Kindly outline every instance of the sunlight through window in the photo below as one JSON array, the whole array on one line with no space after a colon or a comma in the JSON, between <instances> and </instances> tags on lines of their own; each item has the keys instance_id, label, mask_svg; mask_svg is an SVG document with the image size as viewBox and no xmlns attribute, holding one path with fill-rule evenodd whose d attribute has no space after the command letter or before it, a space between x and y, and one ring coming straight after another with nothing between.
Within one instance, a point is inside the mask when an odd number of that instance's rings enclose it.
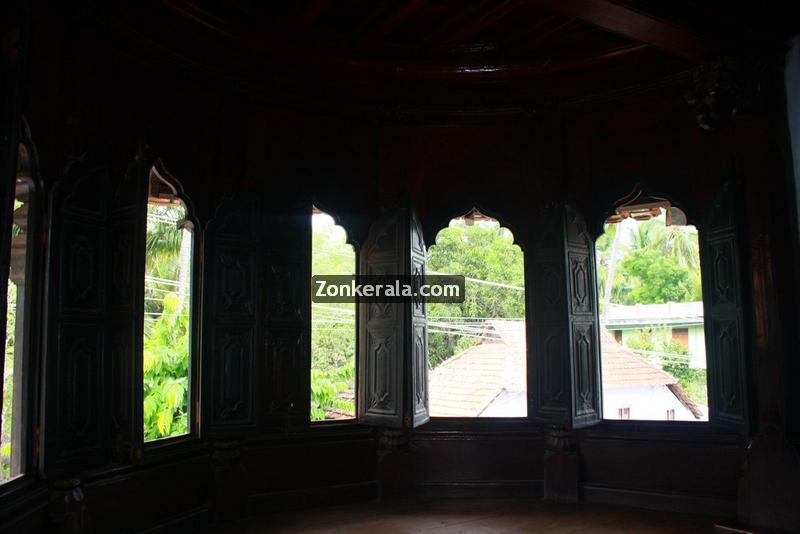
<instances>
[{"instance_id":1,"label":"sunlight through window","mask_svg":"<svg viewBox=\"0 0 800 534\"><path fill-rule=\"evenodd\" d=\"M628 217L605 225L605 233L598 238L596 245L601 332L601 354L604 419L620 419L680 421L708 421L708 404L703 304L697 229L690 225L666 224L666 210L654 207L652 216Z\"/></svg>"},{"instance_id":2,"label":"sunlight through window","mask_svg":"<svg viewBox=\"0 0 800 534\"><path fill-rule=\"evenodd\" d=\"M186 206L178 197L175 189L154 167L151 174L147 211L143 357L144 389L144 441L187 434L190 430L190 410L189 405L190 375L192 287L194 238L192 224L187 219Z\"/></svg>"},{"instance_id":3,"label":"sunlight through window","mask_svg":"<svg viewBox=\"0 0 800 534\"><path fill-rule=\"evenodd\" d=\"M353 419L356 414L355 354L356 336L356 306L354 301L350 303L312 303L311 354L311 421ZM345 230L336 224L331 216L315 208L312 213L312 275L356 275L356 254L352 245L348 244Z\"/></svg>"},{"instance_id":4,"label":"sunlight through window","mask_svg":"<svg viewBox=\"0 0 800 534\"><path fill-rule=\"evenodd\" d=\"M465 216L453 219L447 228L440 231L428 254L428 274L452 274L466 276L465 302L456 304L428 303L430 415L436 417L525 417L527 413L527 395L524 260L522 251L507 228L501 227L498 221L473 210Z\"/></svg>"}]
</instances>

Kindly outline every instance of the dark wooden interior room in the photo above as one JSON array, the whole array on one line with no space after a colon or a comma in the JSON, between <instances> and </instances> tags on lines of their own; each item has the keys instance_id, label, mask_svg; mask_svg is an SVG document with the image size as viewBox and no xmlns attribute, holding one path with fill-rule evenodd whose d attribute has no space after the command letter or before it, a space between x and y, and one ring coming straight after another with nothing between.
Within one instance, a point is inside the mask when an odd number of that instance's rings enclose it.
<instances>
[{"instance_id":1,"label":"dark wooden interior room","mask_svg":"<svg viewBox=\"0 0 800 534\"><path fill-rule=\"evenodd\" d=\"M800 533L800 198L800 22L783 3L676 0L306 0L291 2L244 0L4 0L0 5L0 203L0 272L5 346L0 387L0 532L19 534L317 532ZM415 292L391 298L319 291L320 280L404 284ZM453 289L460 298L438 300L436 292Z\"/></svg>"}]
</instances>

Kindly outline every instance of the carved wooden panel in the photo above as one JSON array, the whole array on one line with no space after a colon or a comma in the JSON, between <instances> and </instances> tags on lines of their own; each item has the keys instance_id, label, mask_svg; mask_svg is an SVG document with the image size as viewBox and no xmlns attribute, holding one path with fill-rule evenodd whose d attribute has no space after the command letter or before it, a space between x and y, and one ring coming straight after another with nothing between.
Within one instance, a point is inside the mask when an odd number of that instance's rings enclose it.
<instances>
[{"instance_id":1,"label":"carved wooden panel","mask_svg":"<svg viewBox=\"0 0 800 534\"><path fill-rule=\"evenodd\" d=\"M310 419L310 343L311 205L305 202L296 202L271 209L263 224L265 229L264 241L266 250L263 263L259 267L261 276L264 281L261 296L263 301L266 356L266 408L267 424L276 428L299 427L307 425Z\"/></svg>"},{"instance_id":2,"label":"carved wooden panel","mask_svg":"<svg viewBox=\"0 0 800 534\"><path fill-rule=\"evenodd\" d=\"M274 322L303 323L307 320L308 309L306 298L310 276L306 276L308 270L305 265L306 261L302 257L280 256L268 257L265 272L266 282L265 286L266 320Z\"/></svg>"},{"instance_id":3,"label":"carved wooden panel","mask_svg":"<svg viewBox=\"0 0 800 534\"><path fill-rule=\"evenodd\" d=\"M113 422L113 437L116 461L129 462L134 459L134 450L142 441L143 400L142 371L145 255L147 198L151 161L143 159L135 159L118 182L112 184L111 205L110 291L111 399Z\"/></svg>"},{"instance_id":4,"label":"carved wooden panel","mask_svg":"<svg viewBox=\"0 0 800 534\"><path fill-rule=\"evenodd\" d=\"M107 244L107 229L101 225L105 222L63 218L61 224L61 234L70 238L62 240L58 255L59 261L58 273L61 291L59 295L60 311L65 314L78 314L101 315L105 310L105 280L108 273L104 263Z\"/></svg>"},{"instance_id":5,"label":"carved wooden panel","mask_svg":"<svg viewBox=\"0 0 800 534\"><path fill-rule=\"evenodd\" d=\"M413 414L413 426L418 426L430 420L429 407L428 376L427 327L423 320L420 325L415 323L412 334L412 367L411 372L413 384L412 408Z\"/></svg>"},{"instance_id":6,"label":"carved wooden panel","mask_svg":"<svg viewBox=\"0 0 800 534\"><path fill-rule=\"evenodd\" d=\"M362 360L364 361L362 381L365 385L365 390L362 396L365 415L365 422L369 423L376 419L394 421L402 416L401 396L402 392L402 367L397 364L400 359L401 347L400 339L395 329L391 327L385 329L373 328L368 331L368 336Z\"/></svg>"},{"instance_id":7,"label":"carved wooden panel","mask_svg":"<svg viewBox=\"0 0 800 534\"><path fill-rule=\"evenodd\" d=\"M102 465L112 459L112 410L114 405L107 384L111 383L112 355L109 309L111 250L111 233L108 196L110 175L101 153L90 153L70 163L62 180L53 190L51 200L47 298L48 302L48 337L45 370L48 387L45 393L45 408L47 424L43 431L45 470L62 468L79 469Z\"/></svg>"},{"instance_id":8,"label":"carved wooden panel","mask_svg":"<svg viewBox=\"0 0 800 534\"><path fill-rule=\"evenodd\" d=\"M260 220L261 205L253 195L242 194L227 200L218 210L214 220L210 222L204 236L204 304L202 312L203 338L201 389L202 434L209 437L228 437L257 434L263 427L264 390L266 374L263 352L263 332L260 321L262 277L258 276L262 248Z\"/></svg>"},{"instance_id":9,"label":"carved wooden panel","mask_svg":"<svg viewBox=\"0 0 800 534\"><path fill-rule=\"evenodd\" d=\"M305 369L304 358L307 353L305 347L307 340L306 333L301 329L287 329L271 328L267 334L266 353L268 365L267 373L268 393L268 411L270 415L291 417L296 415L299 406L305 406L306 395L303 386L305 382L301 377L301 370Z\"/></svg>"},{"instance_id":10,"label":"carved wooden panel","mask_svg":"<svg viewBox=\"0 0 800 534\"><path fill-rule=\"evenodd\" d=\"M594 353L598 350L596 343L595 327L594 323L572 323L573 355L573 426L583 426L587 422L592 423L602 418L599 408L598 400L601 396L600 383L596 378L597 370L597 362L594 357Z\"/></svg>"},{"instance_id":11,"label":"carved wooden panel","mask_svg":"<svg viewBox=\"0 0 800 534\"><path fill-rule=\"evenodd\" d=\"M726 184L720 192L709 210L705 225L700 230L700 238L703 284L709 397L709 418L711 423L745 433L749 429L750 413L748 401L747 365L743 307L742 281L735 198L730 186Z\"/></svg>"},{"instance_id":12,"label":"carved wooden panel","mask_svg":"<svg viewBox=\"0 0 800 534\"><path fill-rule=\"evenodd\" d=\"M137 428L141 427L141 422L137 423L136 414L140 414L141 394L141 371L136 367L136 363L141 361L141 357L135 351L141 348L141 336L135 322L130 321L126 324L119 324L116 317L111 327L111 350L110 354L111 394L111 405L113 426L115 455L118 461L127 461L131 459L130 455L138 439Z\"/></svg>"},{"instance_id":13,"label":"carved wooden panel","mask_svg":"<svg viewBox=\"0 0 800 534\"><path fill-rule=\"evenodd\" d=\"M213 368L209 370L209 374L213 374L207 398L213 403L207 409L211 413L212 421L230 431L238 429L249 429L256 425L255 400L255 392L251 375L255 369L256 349L253 328L243 328L220 326L210 333L213 343L215 357L212 362ZM208 430L215 434L219 433L219 429L213 428Z\"/></svg>"},{"instance_id":14,"label":"carved wooden panel","mask_svg":"<svg viewBox=\"0 0 800 534\"><path fill-rule=\"evenodd\" d=\"M412 386L409 393L411 417L411 426L416 427L425 423L430 419L429 410L428 379L428 339L426 303L421 296L406 304L410 318L410 367L408 372ZM420 223L415 213L411 210L409 216L410 273L413 284L417 289L425 282L426 268L426 248Z\"/></svg>"},{"instance_id":15,"label":"carved wooden panel","mask_svg":"<svg viewBox=\"0 0 800 534\"><path fill-rule=\"evenodd\" d=\"M224 241L220 240L217 244L214 262L216 298L215 303L217 307L215 311L220 318L233 320L237 317L248 319L254 319L256 303L256 293L255 274L257 267L255 260L256 252L253 248L251 241Z\"/></svg>"},{"instance_id":16,"label":"carved wooden panel","mask_svg":"<svg viewBox=\"0 0 800 534\"><path fill-rule=\"evenodd\" d=\"M528 289L526 307L529 343L528 371L529 395L528 416L536 420L556 424L567 424L570 416L570 385L568 343L566 318L567 314L567 290L564 241L563 208L556 206L544 211L535 223L538 229L537 236L526 256L526 285Z\"/></svg>"},{"instance_id":17,"label":"carved wooden panel","mask_svg":"<svg viewBox=\"0 0 800 534\"><path fill-rule=\"evenodd\" d=\"M571 419L573 429L599 423L602 419L602 392L599 332L599 323L596 298L597 292L594 243L587 231L585 223L580 215L571 206L566 206L565 213L567 280L569 308L569 343L571 374Z\"/></svg>"},{"instance_id":18,"label":"carved wooden panel","mask_svg":"<svg viewBox=\"0 0 800 534\"><path fill-rule=\"evenodd\" d=\"M81 457L87 455L103 455L104 435L107 430L107 420L105 420L103 406L96 401L103 395L105 335L101 326L87 327L80 324L64 324L58 329L58 350L60 357L57 367L57 392L59 400L57 411L57 456L59 460L69 461L72 457Z\"/></svg>"},{"instance_id":19,"label":"carved wooden panel","mask_svg":"<svg viewBox=\"0 0 800 534\"><path fill-rule=\"evenodd\" d=\"M591 314L592 310L592 305L594 298L591 290L594 285L590 277L590 270L589 265L590 259L588 254L570 251L568 254L568 273L571 291L570 294L570 305L571 313L576 314Z\"/></svg>"},{"instance_id":20,"label":"carved wooden panel","mask_svg":"<svg viewBox=\"0 0 800 534\"><path fill-rule=\"evenodd\" d=\"M528 286L532 288L528 300L532 354L529 360L529 381L534 387L529 396L529 413L532 419L575 428L597 423L602 419L599 340L594 257L594 245L579 214L568 206L555 206L544 211L536 224L541 229L530 253L533 268L526 271Z\"/></svg>"},{"instance_id":21,"label":"carved wooden panel","mask_svg":"<svg viewBox=\"0 0 800 534\"><path fill-rule=\"evenodd\" d=\"M538 400L534 403L535 411L531 414L537 419L550 420L562 422L566 419L568 411L569 393L569 369L565 345L564 327L560 325L539 324L534 330L533 345L534 363L537 367L536 380L533 384L533 398Z\"/></svg>"},{"instance_id":22,"label":"carved wooden panel","mask_svg":"<svg viewBox=\"0 0 800 534\"><path fill-rule=\"evenodd\" d=\"M429 420L428 398L426 304L422 298L413 298L408 302L387 303L377 302L359 302L359 391L360 395L359 414L361 421L367 424L388 427L411 427L423 424ZM416 284L424 283L426 268L426 250L419 222L409 206L401 205L374 223L371 228L360 257L359 272L371 275L405 275Z\"/></svg>"}]
</instances>

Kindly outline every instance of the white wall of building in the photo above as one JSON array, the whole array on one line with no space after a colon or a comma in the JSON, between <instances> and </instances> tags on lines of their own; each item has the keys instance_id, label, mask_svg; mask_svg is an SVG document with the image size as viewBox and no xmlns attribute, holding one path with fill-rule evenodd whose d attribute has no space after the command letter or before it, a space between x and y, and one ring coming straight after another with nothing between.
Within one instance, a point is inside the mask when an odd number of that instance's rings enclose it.
<instances>
[{"instance_id":1,"label":"white wall of building","mask_svg":"<svg viewBox=\"0 0 800 534\"><path fill-rule=\"evenodd\" d=\"M704 331L704 327L700 325L688 327L688 347L691 358L690 359L690 367L694 368L705 369L706 367L706 351Z\"/></svg>"},{"instance_id":2,"label":"white wall of building","mask_svg":"<svg viewBox=\"0 0 800 534\"><path fill-rule=\"evenodd\" d=\"M675 409L675 421L697 421L693 415L674 395L667 386L649 386L610 388L603 388L603 418L608 419L619 419L619 408L630 408L630 419L647 420L667 420L667 410Z\"/></svg>"}]
</instances>

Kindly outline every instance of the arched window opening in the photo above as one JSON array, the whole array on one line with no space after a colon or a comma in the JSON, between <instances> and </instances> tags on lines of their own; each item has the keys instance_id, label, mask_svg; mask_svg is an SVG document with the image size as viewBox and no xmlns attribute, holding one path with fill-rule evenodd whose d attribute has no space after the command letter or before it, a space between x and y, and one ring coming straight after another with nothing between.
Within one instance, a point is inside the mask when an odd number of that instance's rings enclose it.
<instances>
[{"instance_id":1,"label":"arched window opening","mask_svg":"<svg viewBox=\"0 0 800 534\"><path fill-rule=\"evenodd\" d=\"M430 415L434 417L525 417L527 413L527 353L525 319L524 257L521 248L515 244L511 231L501 226L498 221L474 209L465 215L454 219L437 234L435 243L428 251L428 274L465 275L465 299L463 303L429 303L428 307Z\"/></svg>"},{"instance_id":2,"label":"arched window opening","mask_svg":"<svg viewBox=\"0 0 800 534\"><path fill-rule=\"evenodd\" d=\"M356 303L352 302L336 303L312 303L311 318L311 421L354 419L356 415L355 355L356 351ZM341 275L356 276L356 255L354 247L347 243L347 232L334 221L333 217L314 207L312 213L312 276L327 275Z\"/></svg>"},{"instance_id":3,"label":"arched window opening","mask_svg":"<svg viewBox=\"0 0 800 534\"><path fill-rule=\"evenodd\" d=\"M33 175L30 149L21 142L18 149L17 168L13 193L13 210L10 241L9 274L6 287L7 308L6 315L5 348L2 379L2 420L0 424L0 484L24 474L26 444L24 407L26 359L28 355L30 305L31 285L31 254L35 245L34 226L36 211L36 189Z\"/></svg>"},{"instance_id":4,"label":"arched window opening","mask_svg":"<svg viewBox=\"0 0 800 534\"><path fill-rule=\"evenodd\" d=\"M663 199L640 196L618 208L616 214L608 219L596 243L598 300L601 326L601 350L603 413L605 419L684 421L708 421L708 399L701 273L697 228L686 224L686 215Z\"/></svg>"},{"instance_id":5,"label":"arched window opening","mask_svg":"<svg viewBox=\"0 0 800 534\"><path fill-rule=\"evenodd\" d=\"M192 288L194 257L194 230L185 204L179 197L177 189L167 178L165 172L154 166L150 172L147 206L143 346L143 417L145 441L182 435L190 432L190 398L192 310Z\"/></svg>"}]
</instances>

